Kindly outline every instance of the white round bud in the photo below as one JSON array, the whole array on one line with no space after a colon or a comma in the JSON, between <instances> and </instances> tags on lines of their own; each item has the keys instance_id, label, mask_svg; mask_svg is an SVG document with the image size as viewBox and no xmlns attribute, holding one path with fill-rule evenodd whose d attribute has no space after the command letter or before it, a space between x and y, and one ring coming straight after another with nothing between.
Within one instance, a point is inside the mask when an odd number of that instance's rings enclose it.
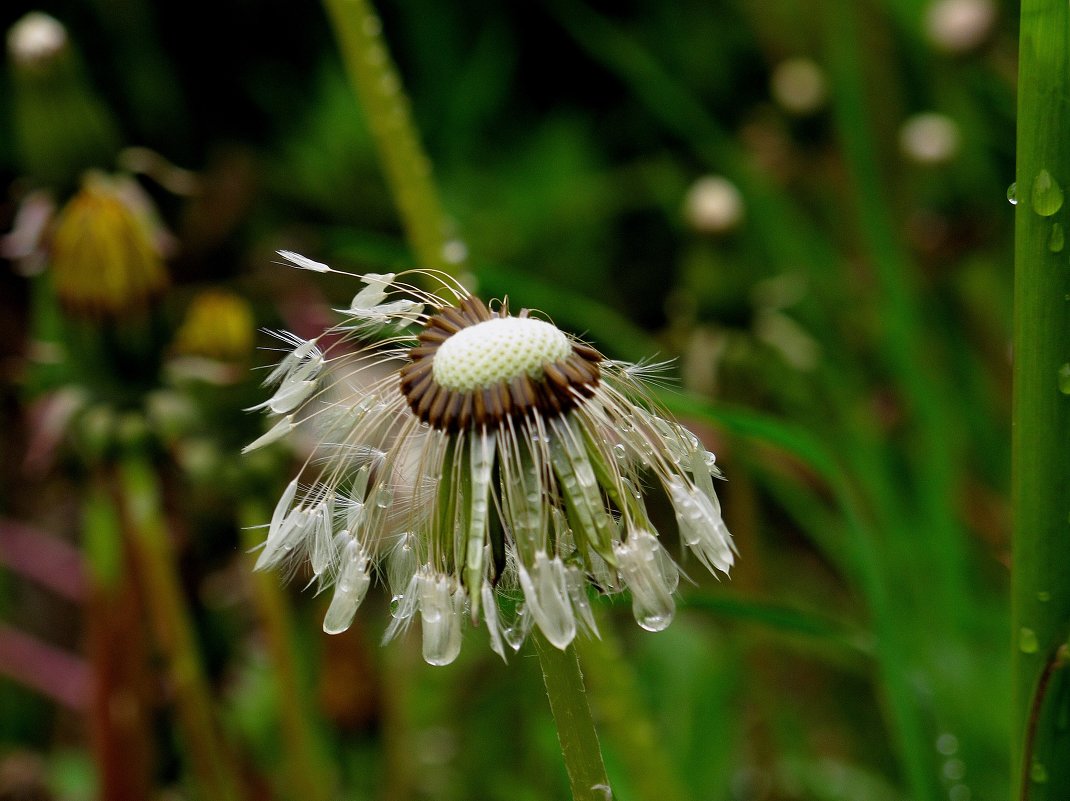
<instances>
[{"instance_id":1,"label":"white round bud","mask_svg":"<svg viewBox=\"0 0 1070 801\"><path fill-rule=\"evenodd\" d=\"M67 31L63 25L53 17L42 12L34 11L25 15L9 29L7 39L9 54L15 64L22 66L35 66L55 56L66 47L68 39Z\"/></svg>"},{"instance_id":2,"label":"white round bud","mask_svg":"<svg viewBox=\"0 0 1070 801\"><path fill-rule=\"evenodd\" d=\"M823 105L827 97L827 88L824 72L815 62L807 58L800 57L786 60L777 65L771 77L770 88L774 100L784 109L793 114L802 115L811 114Z\"/></svg>"},{"instance_id":3,"label":"white round bud","mask_svg":"<svg viewBox=\"0 0 1070 801\"><path fill-rule=\"evenodd\" d=\"M982 43L988 36L995 22L996 8L992 0L936 0L926 11L924 25L926 36L938 48L950 53L962 53L973 49Z\"/></svg>"},{"instance_id":4,"label":"white round bud","mask_svg":"<svg viewBox=\"0 0 1070 801\"><path fill-rule=\"evenodd\" d=\"M934 165L944 163L950 160L957 154L960 142L960 136L957 124L945 115L932 112L915 114L905 121L899 132L899 141L902 152L910 159L920 164Z\"/></svg>"},{"instance_id":5,"label":"white round bud","mask_svg":"<svg viewBox=\"0 0 1070 801\"><path fill-rule=\"evenodd\" d=\"M744 205L742 195L732 182L721 176L706 176L696 180L687 193L684 204L684 214L689 224L698 231L704 233L723 233L736 227L741 221L744 215Z\"/></svg>"}]
</instances>

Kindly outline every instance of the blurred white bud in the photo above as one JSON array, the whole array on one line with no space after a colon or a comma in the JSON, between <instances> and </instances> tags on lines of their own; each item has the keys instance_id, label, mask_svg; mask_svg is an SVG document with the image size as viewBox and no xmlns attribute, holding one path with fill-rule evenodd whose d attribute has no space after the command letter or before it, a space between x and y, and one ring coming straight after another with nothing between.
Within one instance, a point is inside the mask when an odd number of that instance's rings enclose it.
<instances>
[{"instance_id":1,"label":"blurred white bud","mask_svg":"<svg viewBox=\"0 0 1070 801\"><path fill-rule=\"evenodd\" d=\"M725 178L718 176L706 176L696 180L687 193L684 204L684 211L687 222L696 230L703 233L722 233L737 227L744 215L744 205L742 195L734 184Z\"/></svg>"},{"instance_id":2,"label":"blurred white bud","mask_svg":"<svg viewBox=\"0 0 1070 801\"><path fill-rule=\"evenodd\" d=\"M902 152L909 158L917 163L931 165L944 163L952 159L957 153L960 142L960 134L957 124L946 115L931 112L916 114L906 120L899 131L899 142Z\"/></svg>"},{"instance_id":3,"label":"blurred white bud","mask_svg":"<svg viewBox=\"0 0 1070 801\"><path fill-rule=\"evenodd\" d=\"M776 66L770 79L770 90L775 102L788 112L798 115L811 114L823 105L827 96L827 88L824 74L821 68L811 59L800 57L785 60Z\"/></svg>"},{"instance_id":4,"label":"blurred white bud","mask_svg":"<svg viewBox=\"0 0 1070 801\"><path fill-rule=\"evenodd\" d=\"M929 40L938 48L950 53L962 53L973 49L984 41L992 29L996 18L996 8L992 0L936 0L927 9L924 22L925 32Z\"/></svg>"},{"instance_id":5,"label":"blurred white bud","mask_svg":"<svg viewBox=\"0 0 1070 801\"><path fill-rule=\"evenodd\" d=\"M33 66L49 60L65 48L68 40L66 29L58 20L42 12L33 11L25 15L9 29L7 40L9 54L15 64L22 66Z\"/></svg>"}]
</instances>

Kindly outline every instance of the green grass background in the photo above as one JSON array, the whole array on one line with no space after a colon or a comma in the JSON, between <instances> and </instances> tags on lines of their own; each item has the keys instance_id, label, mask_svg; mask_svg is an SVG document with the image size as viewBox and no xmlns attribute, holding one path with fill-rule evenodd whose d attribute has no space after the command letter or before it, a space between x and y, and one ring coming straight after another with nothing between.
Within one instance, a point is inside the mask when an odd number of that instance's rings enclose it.
<instances>
[{"instance_id":1,"label":"green grass background","mask_svg":"<svg viewBox=\"0 0 1070 801\"><path fill-rule=\"evenodd\" d=\"M1010 792L1009 443L1013 207L1016 7L996 4L991 31L965 53L947 53L925 31L930 5L919 0L503 4L410 0L377 7L446 211L481 293L539 309L618 359L673 358L676 381L660 398L719 454L724 509L741 554L731 580L718 582L688 563L676 622L660 635L637 629L624 602L598 603L603 639L579 647L609 771L618 799L884 799L996 801ZM141 413L160 386L189 400L195 414L172 439L155 433L153 452L181 582L226 751L249 798L564 799L568 789L533 650L502 664L470 630L459 662L444 669L422 665L416 638L379 648L388 600L374 591L348 634L329 639L319 632L325 600L288 586L272 619L257 598L239 526L268 514L291 469L284 454L242 463L235 453L258 429L238 412L257 395L252 379L226 388L175 386L155 359L109 383L62 369L58 383L78 383L110 414ZM353 283L273 266L272 251L283 246L358 273L414 264L323 8L283 2L52 3L82 54L89 83L118 120L124 144L148 146L204 179L200 197L179 200L145 180L181 247L169 263L174 281L156 314L171 329L197 290L223 285L250 300L259 325L313 324L327 304L346 304ZM23 469L33 429L34 283L5 268L1 513L83 549L87 462L76 435L45 472ZM0 765L29 765L59 799L97 798L92 710L73 710L15 680L0 678ZM15 569L0 570L2 622L83 661L91 671L92 605L58 597ZM211 800L191 773L170 687L148 657L139 703L150 740L137 766L155 793ZM697 231L684 213L687 190L703 175L724 175L740 189L745 215L731 231ZM946 163L918 164L899 146L903 122L921 111L943 113L957 125L958 147ZM807 115L789 113L771 97L770 77L785 59L810 58L824 78L827 99ZM0 217L9 228L28 176L17 149L11 79L0 96L0 171L10 191ZM0 12L5 25L30 8L17 1ZM283 617L284 654L265 621ZM288 738L297 727L307 747L296 756Z\"/></svg>"}]
</instances>

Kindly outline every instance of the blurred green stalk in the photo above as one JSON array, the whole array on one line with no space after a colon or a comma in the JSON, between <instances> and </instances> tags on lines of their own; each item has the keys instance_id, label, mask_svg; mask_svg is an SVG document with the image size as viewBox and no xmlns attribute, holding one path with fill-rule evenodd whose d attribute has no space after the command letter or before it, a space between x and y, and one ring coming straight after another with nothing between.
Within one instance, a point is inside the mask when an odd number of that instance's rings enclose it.
<instances>
[{"instance_id":1,"label":"blurred green stalk","mask_svg":"<svg viewBox=\"0 0 1070 801\"><path fill-rule=\"evenodd\" d=\"M164 658L174 694L178 725L201 796L212 801L240 801L243 797L238 771L221 737L192 625L180 583L167 525L161 513L162 499L156 474L147 457L135 451L127 454L118 467L117 479L120 516L143 587L142 592L158 646Z\"/></svg>"},{"instance_id":2,"label":"blurred green stalk","mask_svg":"<svg viewBox=\"0 0 1070 801\"><path fill-rule=\"evenodd\" d=\"M304 685L295 655L296 649L291 607L276 574L253 570L254 557L249 553L263 544L262 521L270 518L270 511L257 501L246 498L239 511L243 547L247 552L249 572L253 582L253 599L263 627L271 663L280 723L279 738L282 744L281 779L287 797L296 801L329 801L332 797L332 782L330 766L319 748Z\"/></svg>"},{"instance_id":3,"label":"blurred green stalk","mask_svg":"<svg viewBox=\"0 0 1070 801\"><path fill-rule=\"evenodd\" d=\"M548 642L536 629L531 635L537 652L569 779L574 801L608 801L612 796L601 753L597 734L588 704L576 649L574 643L562 651Z\"/></svg>"},{"instance_id":4,"label":"blurred green stalk","mask_svg":"<svg viewBox=\"0 0 1070 801\"><path fill-rule=\"evenodd\" d=\"M431 163L424 151L411 117L410 104L382 35L380 19L367 0L324 0L337 38L349 79L364 111L383 166L387 183L399 210L407 238L421 267L432 268L455 274L464 261L463 246L452 248L448 232L449 224L442 210L431 175Z\"/></svg>"},{"instance_id":5,"label":"blurred green stalk","mask_svg":"<svg viewBox=\"0 0 1070 801\"><path fill-rule=\"evenodd\" d=\"M112 801L142 801L151 795L152 782L153 748L148 690L150 686L149 665L141 607L136 589L136 576L128 563L119 513L103 476L95 475L89 482L82 503L82 538L88 584L85 611L87 651L92 667L92 701L88 720L97 770L98 797Z\"/></svg>"},{"instance_id":6,"label":"blurred green stalk","mask_svg":"<svg viewBox=\"0 0 1070 801\"><path fill-rule=\"evenodd\" d=\"M626 759L623 768L627 773L636 798L649 800L666 799L685 801L692 796L684 787L659 738L658 731L644 703L636 673L625 657L621 644L613 626L602 625L599 638L577 638L576 645L581 652L590 677L591 693L598 704L608 741L624 755L644 755L643 760Z\"/></svg>"},{"instance_id":7,"label":"blurred green stalk","mask_svg":"<svg viewBox=\"0 0 1070 801\"><path fill-rule=\"evenodd\" d=\"M1063 247L1063 226L1069 224L1061 187L1070 185L1070 8L1064 0L1022 0L1021 13L1016 197L1013 455L1014 540L1012 585L1013 653L1013 769L1021 799L1070 799L1070 689L1066 666L1067 637L1070 632L1070 329L1067 304L1070 299L1070 265Z\"/></svg>"}]
</instances>

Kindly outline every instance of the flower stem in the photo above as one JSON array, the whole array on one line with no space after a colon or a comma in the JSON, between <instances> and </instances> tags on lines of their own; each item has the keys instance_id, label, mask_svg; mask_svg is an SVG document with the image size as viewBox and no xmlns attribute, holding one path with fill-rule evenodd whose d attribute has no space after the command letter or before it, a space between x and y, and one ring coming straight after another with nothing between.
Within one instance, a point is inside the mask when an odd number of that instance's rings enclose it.
<instances>
[{"instance_id":1,"label":"flower stem","mask_svg":"<svg viewBox=\"0 0 1070 801\"><path fill-rule=\"evenodd\" d=\"M279 773L288 798L309 801L328 801L332 796L333 781L330 768L318 747L314 717L308 710L306 691L295 655L296 651L291 608L276 575L265 572L255 572L252 564L255 560L250 552L247 559L253 583L253 599L261 620L272 665L281 727L278 735L284 746ZM242 530L242 545L248 552L263 542L263 532L256 525L270 516L260 503L247 498L241 505L239 513Z\"/></svg>"},{"instance_id":2,"label":"flower stem","mask_svg":"<svg viewBox=\"0 0 1070 801\"><path fill-rule=\"evenodd\" d=\"M1070 761L1064 757L1070 745L1070 729L1057 716L1043 713L1058 686L1065 681L1059 655L1070 628L1070 583L1066 580L1070 558L1070 505L1070 340L1070 271L1062 244L1062 227L1070 224L1062 189L1070 184L1070 7L1058 0L1023 0L1021 7L1017 165L1014 360L1014 396L1012 488L1015 528L1012 583L1014 722L1012 749L1014 777L1024 799L1070 798ZM1045 761L1042 754L1061 755Z\"/></svg>"},{"instance_id":3,"label":"flower stem","mask_svg":"<svg viewBox=\"0 0 1070 801\"><path fill-rule=\"evenodd\" d=\"M537 630L532 636L539 659L573 795L574 801L606 801L612 797L598 741L598 737L585 692L582 674L574 644L562 651L550 644Z\"/></svg>"},{"instance_id":4,"label":"flower stem","mask_svg":"<svg viewBox=\"0 0 1070 801\"><path fill-rule=\"evenodd\" d=\"M142 587L142 594L159 649L164 658L175 699L178 724L194 775L204 797L220 801L239 801L243 796L239 776L228 750L223 744L187 607L180 584L167 526L161 512L162 499L156 475L148 459L138 453L129 453L119 465L117 477L117 497L120 516Z\"/></svg>"},{"instance_id":5,"label":"flower stem","mask_svg":"<svg viewBox=\"0 0 1070 801\"><path fill-rule=\"evenodd\" d=\"M409 102L382 35L380 20L368 0L324 0L336 35L350 81L368 120L391 193L399 210L407 238L421 266L455 274L464 264L464 245L453 246L448 235L449 223L442 210L431 175L431 164L424 151L412 121Z\"/></svg>"},{"instance_id":6,"label":"flower stem","mask_svg":"<svg viewBox=\"0 0 1070 801\"><path fill-rule=\"evenodd\" d=\"M116 801L136 801L151 797L153 756L151 722L153 677L150 672L147 636L143 622L143 610L137 591L136 578L128 563L120 517L103 475L94 475L83 499L82 540L88 581L85 602L88 655L92 666L92 703L88 720L98 776L98 797ZM123 708L123 714L113 712L118 704Z\"/></svg>"}]
</instances>

